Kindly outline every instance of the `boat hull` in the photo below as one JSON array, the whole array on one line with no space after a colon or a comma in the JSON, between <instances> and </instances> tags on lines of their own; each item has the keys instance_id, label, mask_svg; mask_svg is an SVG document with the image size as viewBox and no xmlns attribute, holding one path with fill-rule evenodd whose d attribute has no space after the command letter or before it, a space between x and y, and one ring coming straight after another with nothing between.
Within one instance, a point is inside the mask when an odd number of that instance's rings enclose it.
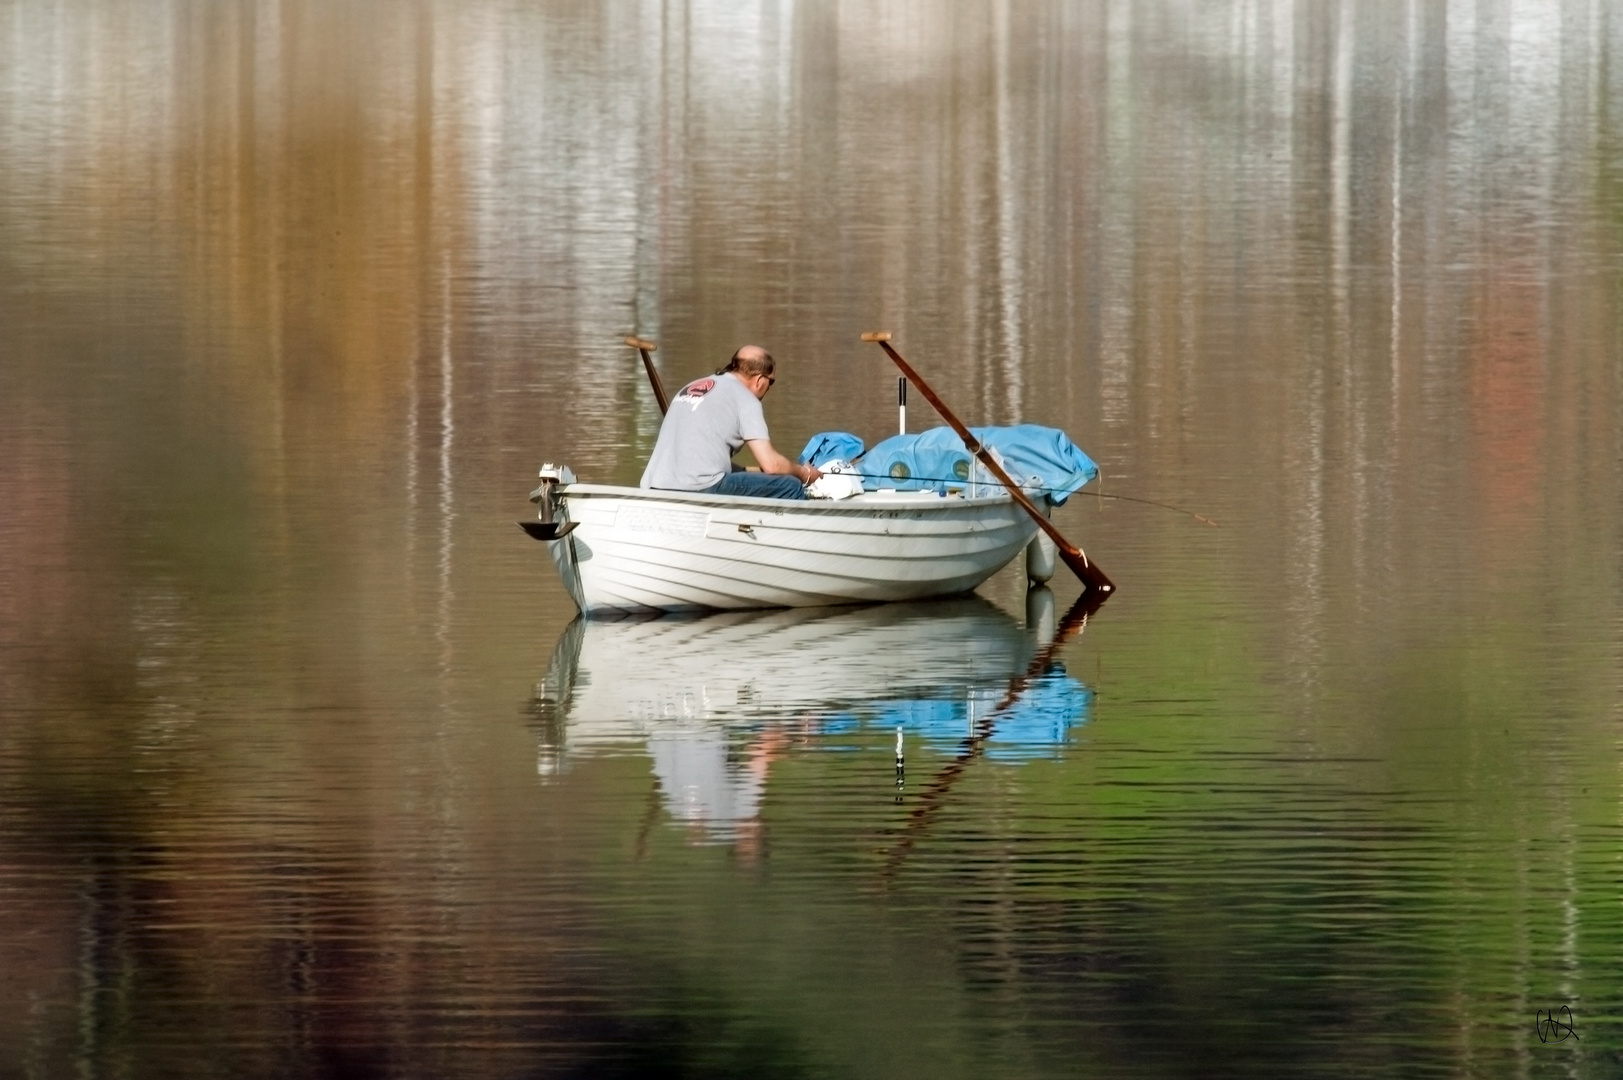
<instances>
[{"instance_id":1,"label":"boat hull","mask_svg":"<svg viewBox=\"0 0 1623 1080\"><path fill-rule=\"evenodd\" d=\"M585 614L656 610L743 609L922 599L968 592L1018 556L1036 533L1036 524L1007 496L971 499L923 493L870 492L845 500L778 500L573 484L558 488L559 519L577 526L566 536L546 544L568 592Z\"/></svg>"}]
</instances>

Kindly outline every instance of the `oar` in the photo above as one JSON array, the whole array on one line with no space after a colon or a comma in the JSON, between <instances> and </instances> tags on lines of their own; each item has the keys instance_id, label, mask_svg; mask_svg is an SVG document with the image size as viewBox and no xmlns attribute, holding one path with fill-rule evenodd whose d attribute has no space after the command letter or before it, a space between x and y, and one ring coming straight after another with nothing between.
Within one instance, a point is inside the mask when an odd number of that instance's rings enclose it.
<instances>
[{"instance_id":1,"label":"oar","mask_svg":"<svg viewBox=\"0 0 1623 1080\"><path fill-rule=\"evenodd\" d=\"M889 332L866 332L861 335L861 341L878 343L908 379L963 440L968 449L1007 489L1010 495L1054 542L1061 558L1082 583L1085 591L1096 591L1107 596L1115 591L1113 583L1082 551L1063 537L1052 523L1030 500L996 460L921 377L889 344Z\"/></svg>"},{"instance_id":2,"label":"oar","mask_svg":"<svg viewBox=\"0 0 1623 1080\"><path fill-rule=\"evenodd\" d=\"M668 413L668 399L659 375L652 362L650 354L658 348L655 342L632 336L624 339L625 344L638 350L641 356L647 376L651 384L662 415Z\"/></svg>"}]
</instances>

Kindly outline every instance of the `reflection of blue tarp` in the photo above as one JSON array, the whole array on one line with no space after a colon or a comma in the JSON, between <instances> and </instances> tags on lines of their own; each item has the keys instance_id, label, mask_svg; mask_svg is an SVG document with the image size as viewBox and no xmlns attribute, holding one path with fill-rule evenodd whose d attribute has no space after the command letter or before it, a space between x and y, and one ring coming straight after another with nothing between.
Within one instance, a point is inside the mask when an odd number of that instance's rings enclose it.
<instances>
[{"instance_id":1,"label":"reflection of blue tarp","mask_svg":"<svg viewBox=\"0 0 1623 1080\"><path fill-rule=\"evenodd\" d=\"M989 729L984 751L989 758L1006 761L1018 761L1052 754L1065 743L1069 729L1087 722L1093 692L1057 668L1030 681L1014 702L999 713L991 712L1003 693L974 695L969 699L918 699L875 703L873 707L826 717L820 726L824 734L902 728L906 733L923 739L935 752L952 755L960 750L966 739Z\"/></svg>"},{"instance_id":2,"label":"reflection of blue tarp","mask_svg":"<svg viewBox=\"0 0 1623 1080\"><path fill-rule=\"evenodd\" d=\"M984 444L997 450L1011 476L1029 490L1040 489L1057 505L1098 475L1097 465L1059 429L1027 424L1014 426L971 428L972 434ZM867 489L892 488L899 490L942 490L964 486L970 475L972 459L961 439L951 428L942 426L917 434L893 436L872 447L858 463ZM861 439L843 432L826 432L813 437L799 459L817 466L837 458L849 461L862 446Z\"/></svg>"}]
</instances>

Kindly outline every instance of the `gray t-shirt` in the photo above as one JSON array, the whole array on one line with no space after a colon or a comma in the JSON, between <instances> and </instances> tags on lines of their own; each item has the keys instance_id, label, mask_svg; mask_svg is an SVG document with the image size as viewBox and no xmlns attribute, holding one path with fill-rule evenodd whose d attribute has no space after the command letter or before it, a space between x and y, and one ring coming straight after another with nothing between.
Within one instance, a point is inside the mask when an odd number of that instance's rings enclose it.
<instances>
[{"instance_id":1,"label":"gray t-shirt","mask_svg":"<svg viewBox=\"0 0 1623 1080\"><path fill-rule=\"evenodd\" d=\"M699 491L715 485L732 470L731 457L748 441L769 439L761 403L742 381L728 372L699 379L684 386L671 402L641 482L641 488Z\"/></svg>"}]
</instances>

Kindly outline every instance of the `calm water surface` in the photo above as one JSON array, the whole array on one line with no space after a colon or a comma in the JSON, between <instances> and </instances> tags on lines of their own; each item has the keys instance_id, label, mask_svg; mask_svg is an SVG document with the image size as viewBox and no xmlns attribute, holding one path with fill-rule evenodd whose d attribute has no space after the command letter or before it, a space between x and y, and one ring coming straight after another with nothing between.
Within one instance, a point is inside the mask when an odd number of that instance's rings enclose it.
<instances>
[{"instance_id":1,"label":"calm water surface","mask_svg":"<svg viewBox=\"0 0 1623 1080\"><path fill-rule=\"evenodd\" d=\"M1623 1071L1623 63L1623 11L1603 0L1137 3L604 3L0 0L0 1077L381 1076L1614 1076ZM858 333L884 328L970 422L1059 425L1103 465L1103 491L1189 507L1222 526L1136 503L1078 497L1056 515L1121 587L1079 635L1051 644L1075 583L1029 599L1014 570L950 604L582 624L519 517L543 459L606 483L638 477L660 417L624 334L656 338L667 385L713 368L741 342L765 342L782 364L766 410L780 449L831 427L879 437L894 425L894 373ZM1577 1037L1536 1024L1566 1005Z\"/></svg>"}]
</instances>

